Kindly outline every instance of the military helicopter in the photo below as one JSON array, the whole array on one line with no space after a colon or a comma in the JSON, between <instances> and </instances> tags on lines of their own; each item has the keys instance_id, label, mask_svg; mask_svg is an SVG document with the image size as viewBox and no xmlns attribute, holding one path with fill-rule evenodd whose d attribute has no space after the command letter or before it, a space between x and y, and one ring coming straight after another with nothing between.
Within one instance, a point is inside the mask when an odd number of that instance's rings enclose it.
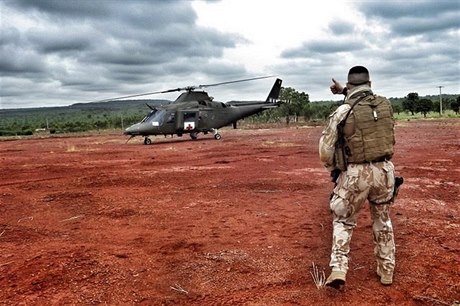
<instances>
[{"instance_id":1,"label":"military helicopter","mask_svg":"<svg viewBox=\"0 0 460 306\"><path fill-rule=\"evenodd\" d=\"M282 80L277 78L265 101L232 101L227 103L215 101L207 93L201 89L208 87L272 77L272 76L261 77L211 84L185 87L156 92L120 97L114 99L128 98L146 95L166 93L178 91L183 91L175 101L169 104L153 107L148 105L151 110L141 121L127 128L123 133L130 136L128 141L134 137L139 136L144 137L144 144L149 145L153 142L149 136L164 135L176 135L181 137L185 134L189 134L192 140L196 140L199 133L207 134L212 131L215 140L220 140L222 137L218 129L231 124L236 128L236 122L241 119L263 111L267 109L275 108L280 106L282 102L278 100L281 88Z\"/></svg>"}]
</instances>

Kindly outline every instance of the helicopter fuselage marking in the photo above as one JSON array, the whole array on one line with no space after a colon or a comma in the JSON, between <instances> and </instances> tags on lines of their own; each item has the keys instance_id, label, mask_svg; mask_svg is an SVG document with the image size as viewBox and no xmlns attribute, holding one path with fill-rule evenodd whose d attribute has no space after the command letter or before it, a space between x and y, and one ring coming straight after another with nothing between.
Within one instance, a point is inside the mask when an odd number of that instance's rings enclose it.
<instances>
[{"instance_id":1,"label":"helicopter fuselage marking","mask_svg":"<svg viewBox=\"0 0 460 306\"><path fill-rule=\"evenodd\" d=\"M195 122L185 122L184 125L184 129L187 130L193 130L195 128L194 123Z\"/></svg>"}]
</instances>

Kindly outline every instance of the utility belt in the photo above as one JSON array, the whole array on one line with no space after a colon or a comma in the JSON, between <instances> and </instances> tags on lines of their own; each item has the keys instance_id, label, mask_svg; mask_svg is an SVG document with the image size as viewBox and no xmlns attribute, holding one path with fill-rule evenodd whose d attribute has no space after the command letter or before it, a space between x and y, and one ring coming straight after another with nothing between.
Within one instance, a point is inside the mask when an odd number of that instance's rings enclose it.
<instances>
[{"instance_id":1,"label":"utility belt","mask_svg":"<svg viewBox=\"0 0 460 306\"><path fill-rule=\"evenodd\" d=\"M389 156L382 156L384 157L380 157L375 159L371 161L366 161L353 163L349 162L349 164L365 164L374 163L383 162L391 160L391 157Z\"/></svg>"}]
</instances>

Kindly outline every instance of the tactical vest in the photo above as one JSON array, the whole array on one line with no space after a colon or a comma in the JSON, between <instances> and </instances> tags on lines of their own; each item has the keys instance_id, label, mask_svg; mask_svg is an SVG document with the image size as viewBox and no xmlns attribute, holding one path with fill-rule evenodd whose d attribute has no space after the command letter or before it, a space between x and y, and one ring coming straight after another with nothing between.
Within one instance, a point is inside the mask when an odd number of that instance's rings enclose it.
<instances>
[{"instance_id":1,"label":"tactical vest","mask_svg":"<svg viewBox=\"0 0 460 306\"><path fill-rule=\"evenodd\" d=\"M374 95L369 92L355 98L349 99L346 103L350 105L351 109L346 118L343 127L343 131L346 147L347 163L354 163L377 162L389 159L393 156L393 147L395 142L394 133L394 125L393 112L390 101L383 97Z\"/></svg>"}]
</instances>

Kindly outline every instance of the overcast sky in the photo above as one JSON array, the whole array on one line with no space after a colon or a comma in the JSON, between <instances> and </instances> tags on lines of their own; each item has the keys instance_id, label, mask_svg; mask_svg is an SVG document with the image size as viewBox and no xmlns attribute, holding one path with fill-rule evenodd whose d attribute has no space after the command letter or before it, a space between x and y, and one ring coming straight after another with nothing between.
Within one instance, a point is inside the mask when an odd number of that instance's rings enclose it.
<instances>
[{"instance_id":1,"label":"overcast sky","mask_svg":"<svg viewBox=\"0 0 460 306\"><path fill-rule=\"evenodd\" d=\"M209 84L259 76L276 75L283 80L283 85L309 94L311 101L339 99L330 93L329 87L332 77L345 82L347 72L353 65L364 65L369 68L374 92L390 97L404 97L410 92L416 92L420 95L439 94L439 86L443 86L442 93L460 94L460 0L417 1L362 1L242 0L203 1L103 0L0 0L0 96L0 108L13 108L57 106L194 85ZM265 99L275 78L208 88L209 93L219 101ZM175 99L176 94L147 96L146 98Z\"/></svg>"}]
</instances>

